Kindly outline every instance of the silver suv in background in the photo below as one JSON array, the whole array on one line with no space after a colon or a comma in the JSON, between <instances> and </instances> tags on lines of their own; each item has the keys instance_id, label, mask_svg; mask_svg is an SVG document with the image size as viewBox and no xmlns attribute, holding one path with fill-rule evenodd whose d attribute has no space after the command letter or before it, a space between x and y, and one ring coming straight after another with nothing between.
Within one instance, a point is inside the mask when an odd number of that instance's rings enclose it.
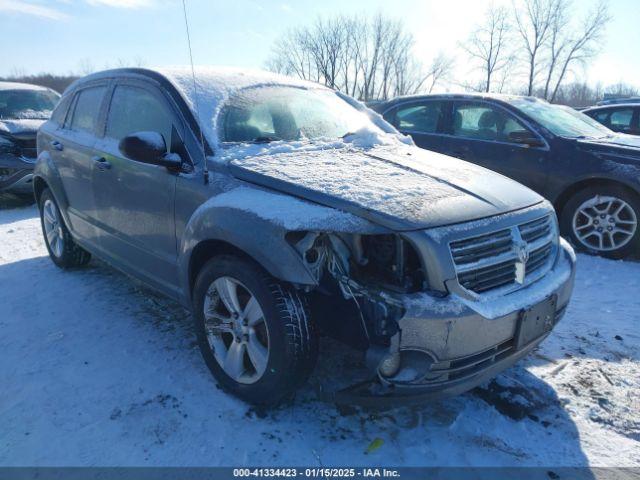
<instances>
[{"instance_id":1,"label":"silver suv in background","mask_svg":"<svg viewBox=\"0 0 640 480\"><path fill-rule=\"evenodd\" d=\"M273 404L291 396L313 371L321 331L364 351L369 373L365 381L338 393L338 398L362 403L399 402L460 393L497 374L527 354L546 337L565 312L573 287L575 255L560 235L553 207L536 193L507 178L478 166L415 147L410 139L352 99L318 85L260 72L201 68L192 79L190 70L120 69L93 74L76 82L66 91L52 118L40 128L34 186L40 209L45 242L54 263L63 268L84 266L93 254L191 308L202 356L221 387L252 403Z\"/></svg>"},{"instance_id":2,"label":"silver suv in background","mask_svg":"<svg viewBox=\"0 0 640 480\"><path fill-rule=\"evenodd\" d=\"M36 158L36 136L37 130L42 123L48 119L60 96L59 94L50 89L34 85L9 82L0 82L0 193L7 192L31 198L33 190L32 183L32 174Z\"/></svg>"}]
</instances>

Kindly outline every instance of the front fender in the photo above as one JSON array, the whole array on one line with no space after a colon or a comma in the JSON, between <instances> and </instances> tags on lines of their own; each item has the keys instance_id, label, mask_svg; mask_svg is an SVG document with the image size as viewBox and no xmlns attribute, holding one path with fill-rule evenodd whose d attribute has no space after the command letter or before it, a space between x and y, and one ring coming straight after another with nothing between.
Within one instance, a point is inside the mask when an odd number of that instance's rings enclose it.
<instances>
[{"instance_id":1,"label":"front fender","mask_svg":"<svg viewBox=\"0 0 640 480\"><path fill-rule=\"evenodd\" d=\"M351 214L288 196L256 188L242 186L213 197L198 208L187 223L179 249L179 266L184 292L190 292L190 260L194 250L201 242L215 240L225 242L241 250L260 264L272 275L281 280L295 284L315 286L318 281L303 262L298 252L284 239L288 231L350 232L357 233L378 233L387 231Z\"/></svg>"}]
</instances>

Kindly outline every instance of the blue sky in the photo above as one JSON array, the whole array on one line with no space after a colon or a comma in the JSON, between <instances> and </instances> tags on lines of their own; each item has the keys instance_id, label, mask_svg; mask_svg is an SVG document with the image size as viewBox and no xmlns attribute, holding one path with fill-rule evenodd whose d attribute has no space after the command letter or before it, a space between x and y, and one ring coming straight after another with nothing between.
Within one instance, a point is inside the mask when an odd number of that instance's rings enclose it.
<instances>
[{"instance_id":1,"label":"blue sky","mask_svg":"<svg viewBox=\"0 0 640 480\"><path fill-rule=\"evenodd\" d=\"M0 0L0 74L52 72L57 73L79 72L91 66L96 70L141 60L147 65L168 65L183 64L188 61L181 0ZM316 15L376 13L380 11L403 20L416 39L415 56L426 63L440 50L454 55L457 43L465 39L490 2L479 0L394 0L323 0L319 1L295 0L187 0L196 63L260 68L268 57L274 40L292 26L311 23ZM600 55L586 71L577 72L592 82L601 81L606 84L622 81L640 86L640 28L636 25L640 14L640 0L609 0L612 17ZM587 10L594 0L574 0L573 13L579 15ZM459 55L456 75L469 75L464 58ZM510 4L510 0L494 0L494 3Z\"/></svg>"}]
</instances>

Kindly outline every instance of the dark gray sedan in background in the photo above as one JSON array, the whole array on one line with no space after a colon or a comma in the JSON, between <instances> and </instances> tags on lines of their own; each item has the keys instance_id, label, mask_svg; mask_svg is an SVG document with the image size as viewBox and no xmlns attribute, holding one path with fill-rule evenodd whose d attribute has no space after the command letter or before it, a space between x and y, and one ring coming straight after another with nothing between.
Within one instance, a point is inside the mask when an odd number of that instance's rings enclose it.
<instances>
[{"instance_id":1,"label":"dark gray sedan in background","mask_svg":"<svg viewBox=\"0 0 640 480\"><path fill-rule=\"evenodd\" d=\"M21 196L32 198L33 188L31 183L33 170L36 158L36 137L37 129L48 119L60 96L59 94L50 89L28 84L8 82L0 82L0 193L8 192Z\"/></svg>"},{"instance_id":2,"label":"dark gray sedan in background","mask_svg":"<svg viewBox=\"0 0 640 480\"><path fill-rule=\"evenodd\" d=\"M202 357L221 386L252 403L272 404L290 396L314 369L320 331L364 351L369 369L364 381L338 395L363 403L414 401L462 392L496 375L535 348L562 318L572 293L575 264L573 249L560 237L553 207L539 195L516 182L478 166L415 147L409 139L356 102L321 86L267 73L202 68L192 77L191 70L120 69L90 75L69 87L50 120L40 128L34 184L46 245L53 263L63 268L80 267L95 255L191 308Z\"/></svg>"}]
</instances>

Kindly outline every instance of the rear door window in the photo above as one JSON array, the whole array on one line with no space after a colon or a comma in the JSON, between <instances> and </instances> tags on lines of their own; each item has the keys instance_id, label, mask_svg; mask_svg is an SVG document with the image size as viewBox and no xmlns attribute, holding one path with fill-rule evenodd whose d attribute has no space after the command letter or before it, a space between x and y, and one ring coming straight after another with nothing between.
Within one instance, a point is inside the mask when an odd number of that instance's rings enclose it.
<instances>
[{"instance_id":1,"label":"rear door window","mask_svg":"<svg viewBox=\"0 0 640 480\"><path fill-rule=\"evenodd\" d=\"M400 131L423 133L436 133L442 120L443 110L443 102L432 101L419 104L414 104L403 106L399 106L396 113L396 126Z\"/></svg>"},{"instance_id":2,"label":"rear door window","mask_svg":"<svg viewBox=\"0 0 640 480\"><path fill-rule=\"evenodd\" d=\"M626 108L624 109L619 109L612 112L609 121L610 128L616 131L624 132L630 130L632 122L633 116L633 108Z\"/></svg>"},{"instance_id":3,"label":"rear door window","mask_svg":"<svg viewBox=\"0 0 640 480\"><path fill-rule=\"evenodd\" d=\"M106 88L105 86L85 88L79 92L76 98L75 106L70 126L70 130L89 133L95 133L102 102Z\"/></svg>"}]
</instances>

